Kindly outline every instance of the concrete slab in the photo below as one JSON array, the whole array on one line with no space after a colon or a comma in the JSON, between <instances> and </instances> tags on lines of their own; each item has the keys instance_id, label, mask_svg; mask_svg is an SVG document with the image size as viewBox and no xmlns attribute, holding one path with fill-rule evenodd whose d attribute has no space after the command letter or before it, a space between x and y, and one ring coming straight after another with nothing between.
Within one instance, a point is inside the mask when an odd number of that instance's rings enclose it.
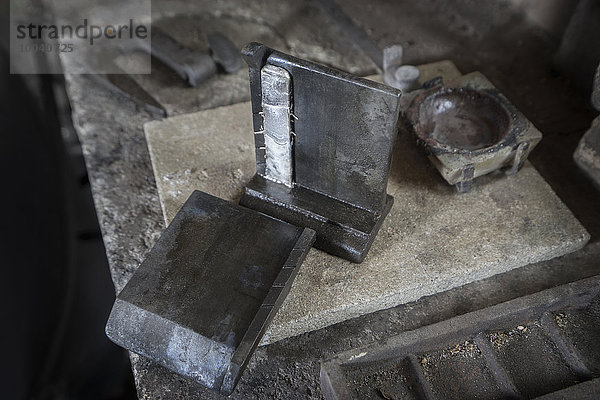
<instances>
[{"instance_id":1,"label":"concrete slab","mask_svg":"<svg viewBox=\"0 0 600 400\"><path fill-rule=\"evenodd\" d=\"M263 339L264 344L334 324L355 317L408 302L532 263L553 258L579 249L587 243L589 235L531 164L527 162L519 173L513 176L496 173L480 178L477 187L469 194L459 195L443 181L408 135L401 133L395 150L388 190L395 202L379 233L367 258L362 264L354 264L312 248L287 298ZM238 199L245 184L255 174L250 102L150 122L144 126L165 220L169 222L193 190L197 189L231 201ZM437 63L420 67L422 79L433 76L440 67Z\"/></svg>"}]
</instances>

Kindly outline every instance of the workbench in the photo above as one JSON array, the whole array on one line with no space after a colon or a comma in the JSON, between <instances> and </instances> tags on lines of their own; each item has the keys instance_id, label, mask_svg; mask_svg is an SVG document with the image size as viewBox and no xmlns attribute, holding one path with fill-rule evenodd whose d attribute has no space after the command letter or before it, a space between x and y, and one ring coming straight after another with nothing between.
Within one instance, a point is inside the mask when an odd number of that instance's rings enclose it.
<instances>
[{"instance_id":1,"label":"workbench","mask_svg":"<svg viewBox=\"0 0 600 400\"><path fill-rule=\"evenodd\" d=\"M525 267L389 309L380 311L261 347L257 350L232 398L321 398L318 378L321 359L366 343L540 290L600 273L600 245L597 238L600 233L600 195L573 164L572 153L580 136L588 127L594 115L587 105L587 99L571 91L562 78L551 75L549 65L554 44L508 7L486 2L478 4L480 14L467 13L469 5L450 3L443 6L419 2L387 2L376 0L367 4L359 1L343 2L343 10L366 31L380 48L398 42L405 46L406 62L413 64L450 59L464 72L480 70L544 133L544 139L529 159L593 237L584 249L566 256ZM115 96L87 76L69 74L69 64L64 67L74 125L81 143L115 289L119 292L156 241L165 227L142 124L157 118L126 99ZM376 72L375 65L349 37L345 36L315 3L267 1L258 5L241 2L222 3L173 1L153 4L152 15L154 21L178 14L242 15L252 27L266 20L273 29L263 32L267 40L270 31L281 35L271 42L283 42L286 51L362 75ZM138 78L149 87L157 85L158 98L166 103L167 113L174 115L250 100L242 75L225 83L218 78L201 92L201 87L192 101L182 95L184 85L157 66L152 75ZM143 399L216 398L221 397L135 354L130 355L139 398Z\"/></svg>"}]
</instances>

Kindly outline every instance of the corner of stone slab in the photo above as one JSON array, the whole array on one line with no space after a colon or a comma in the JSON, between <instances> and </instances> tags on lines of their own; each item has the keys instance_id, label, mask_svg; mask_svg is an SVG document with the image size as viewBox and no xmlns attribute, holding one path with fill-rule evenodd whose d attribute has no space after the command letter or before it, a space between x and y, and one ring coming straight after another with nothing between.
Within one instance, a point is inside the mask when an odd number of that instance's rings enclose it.
<instances>
[{"instance_id":1,"label":"corner of stone slab","mask_svg":"<svg viewBox=\"0 0 600 400\"><path fill-rule=\"evenodd\" d=\"M585 247L587 245L591 238L591 234L583 226L584 231L583 235L582 233L583 244L581 248Z\"/></svg>"},{"instance_id":2,"label":"corner of stone slab","mask_svg":"<svg viewBox=\"0 0 600 400\"><path fill-rule=\"evenodd\" d=\"M149 131L153 130L155 126L160 126L165 122L161 119L157 119L149 121L148 121L143 124L142 126L144 133L145 131L145 136L147 136Z\"/></svg>"}]
</instances>

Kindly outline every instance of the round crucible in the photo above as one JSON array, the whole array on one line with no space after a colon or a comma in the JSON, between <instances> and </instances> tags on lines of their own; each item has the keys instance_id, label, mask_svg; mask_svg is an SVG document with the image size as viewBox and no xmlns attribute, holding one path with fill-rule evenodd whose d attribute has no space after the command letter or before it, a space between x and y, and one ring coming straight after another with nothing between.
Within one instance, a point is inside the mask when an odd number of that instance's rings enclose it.
<instances>
[{"instance_id":1,"label":"round crucible","mask_svg":"<svg viewBox=\"0 0 600 400\"><path fill-rule=\"evenodd\" d=\"M433 92L424 93L414 110L418 113L413 121L415 134L428 146L438 151L461 152L469 152L491 147L501 143L506 139L509 133L511 119L509 113L496 97L484 92L468 88L442 88Z\"/></svg>"}]
</instances>

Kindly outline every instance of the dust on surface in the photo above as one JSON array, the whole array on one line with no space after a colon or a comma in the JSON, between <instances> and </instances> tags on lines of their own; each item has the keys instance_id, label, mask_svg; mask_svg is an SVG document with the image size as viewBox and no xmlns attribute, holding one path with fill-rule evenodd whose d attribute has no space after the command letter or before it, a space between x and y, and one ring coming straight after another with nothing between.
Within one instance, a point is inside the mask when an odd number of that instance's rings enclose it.
<instances>
[{"instance_id":1,"label":"dust on surface","mask_svg":"<svg viewBox=\"0 0 600 400\"><path fill-rule=\"evenodd\" d=\"M417 399L416 395L414 394L413 385L407 377L408 370L407 361L400 361L396 359L392 361L369 366L361 366L345 370L346 381L352 395L357 399L384 399L388 400L405 399Z\"/></svg>"},{"instance_id":2,"label":"dust on surface","mask_svg":"<svg viewBox=\"0 0 600 400\"><path fill-rule=\"evenodd\" d=\"M528 331L528 327L522 325L518 325L518 326L512 329L507 331L503 331L493 332L487 335L488 340L498 349L508 344L518 335L527 335Z\"/></svg>"},{"instance_id":3,"label":"dust on surface","mask_svg":"<svg viewBox=\"0 0 600 400\"><path fill-rule=\"evenodd\" d=\"M484 399L494 399L499 398L499 393L491 370L477 345L471 340L465 340L444 349L421 354L418 358L424 376L436 398Z\"/></svg>"}]
</instances>

